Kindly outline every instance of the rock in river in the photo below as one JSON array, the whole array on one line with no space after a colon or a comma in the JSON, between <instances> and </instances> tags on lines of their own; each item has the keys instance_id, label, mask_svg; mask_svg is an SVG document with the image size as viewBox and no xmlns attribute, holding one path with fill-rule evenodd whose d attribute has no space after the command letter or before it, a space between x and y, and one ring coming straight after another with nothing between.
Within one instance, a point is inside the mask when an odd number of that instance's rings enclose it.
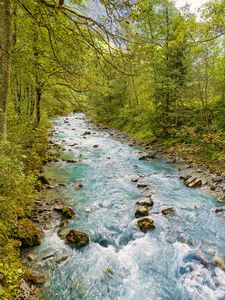
<instances>
[{"instance_id":1,"label":"rock in river","mask_svg":"<svg viewBox=\"0 0 225 300\"><path fill-rule=\"evenodd\" d=\"M82 136L89 135L92 133L90 131L86 131L82 134L84 135Z\"/></svg>"},{"instance_id":2,"label":"rock in river","mask_svg":"<svg viewBox=\"0 0 225 300\"><path fill-rule=\"evenodd\" d=\"M89 237L86 233L79 231L74 230L70 230L70 231L66 236L66 241L71 245L77 247L75 248L80 248L85 246L89 244Z\"/></svg>"},{"instance_id":3,"label":"rock in river","mask_svg":"<svg viewBox=\"0 0 225 300\"><path fill-rule=\"evenodd\" d=\"M68 207L64 207L62 210L62 213L64 217L69 218L73 218L75 215L75 213L72 208Z\"/></svg>"},{"instance_id":4,"label":"rock in river","mask_svg":"<svg viewBox=\"0 0 225 300\"><path fill-rule=\"evenodd\" d=\"M157 153L153 151L150 152L146 155L143 156L138 159L140 160L148 160L152 159L156 157Z\"/></svg>"},{"instance_id":5,"label":"rock in river","mask_svg":"<svg viewBox=\"0 0 225 300\"><path fill-rule=\"evenodd\" d=\"M166 207L162 207L160 210L162 214L166 216L167 215L175 212L175 211L174 207L170 206L164 206Z\"/></svg>"},{"instance_id":6,"label":"rock in river","mask_svg":"<svg viewBox=\"0 0 225 300\"><path fill-rule=\"evenodd\" d=\"M188 187L193 188L201 187L202 185L202 180L196 177L192 177L188 178L190 179L184 180L184 184Z\"/></svg>"},{"instance_id":7,"label":"rock in river","mask_svg":"<svg viewBox=\"0 0 225 300\"><path fill-rule=\"evenodd\" d=\"M154 205L154 201L151 199L147 198L147 199L140 200L136 202L136 204L141 206L152 207Z\"/></svg>"},{"instance_id":8,"label":"rock in river","mask_svg":"<svg viewBox=\"0 0 225 300\"><path fill-rule=\"evenodd\" d=\"M137 188L146 188L149 186L145 183L140 182L140 183L137 184Z\"/></svg>"},{"instance_id":9,"label":"rock in river","mask_svg":"<svg viewBox=\"0 0 225 300\"><path fill-rule=\"evenodd\" d=\"M136 183L139 181L139 177L133 177L131 180L131 182Z\"/></svg>"},{"instance_id":10,"label":"rock in river","mask_svg":"<svg viewBox=\"0 0 225 300\"><path fill-rule=\"evenodd\" d=\"M135 217L137 218L147 216L149 215L149 211L148 207L142 206L140 207L138 207L135 212Z\"/></svg>"},{"instance_id":11,"label":"rock in river","mask_svg":"<svg viewBox=\"0 0 225 300\"><path fill-rule=\"evenodd\" d=\"M149 218L143 218L139 220L138 219L137 223L140 229L144 231L148 230L152 230L155 229L154 220Z\"/></svg>"}]
</instances>

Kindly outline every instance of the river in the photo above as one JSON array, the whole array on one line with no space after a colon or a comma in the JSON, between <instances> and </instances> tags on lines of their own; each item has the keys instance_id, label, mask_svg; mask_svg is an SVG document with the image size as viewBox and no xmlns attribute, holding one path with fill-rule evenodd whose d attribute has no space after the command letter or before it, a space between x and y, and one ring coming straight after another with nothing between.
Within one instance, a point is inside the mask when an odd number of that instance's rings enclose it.
<instances>
[{"instance_id":1,"label":"river","mask_svg":"<svg viewBox=\"0 0 225 300\"><path fill-rule=\"evenodd\" d=\"M203 190L186 188L179 178L179 171L174 167L161 158L148 161L138 159L143 153L136 147L131 147L123 140L115 138L91 125L83 114L79 113L56 119L55 127L56 133L53 138L54 143L62 143L67 156L73 159L78 159L78 163L69 163L65 161L53 162L46 167L46 172L53 181L66 183L65 187L59 189L56 196L64 198L65 205L71 206L76 211L76 218L69 220L69 228L84 231L90 236L90 245L80 250L73 249L57 236L58 224L47 230L41 246L33 250L40 259L38 268L44 271L51 271L51 275L43 290L44 300L73 300L77 299L94 300L176 300L225 299L225 272L219 268L214 266L213 261L215 255L223 256L225 252L225 218L214 213L213 208L218 206L217 199ZM136 207L136 201L146 196L149 191L145 189L140 189L131 179L139 175L140 182L148 183L153 191L154 206L151 211L151 215L155 222L156 229L145 233L141 232L137 225L137 220L134 215ZM66 254L69 258L63 262L57 264L54 257L41 261L41 256L50 251L54 252L55 258ZM175 207L175 214L165 216L160 213L160 207L167 205ZM75 182L82 183L83 187L78 189ZM90 134L83 135L85 131L90 131Z\"/></svg>"}]
</instances>

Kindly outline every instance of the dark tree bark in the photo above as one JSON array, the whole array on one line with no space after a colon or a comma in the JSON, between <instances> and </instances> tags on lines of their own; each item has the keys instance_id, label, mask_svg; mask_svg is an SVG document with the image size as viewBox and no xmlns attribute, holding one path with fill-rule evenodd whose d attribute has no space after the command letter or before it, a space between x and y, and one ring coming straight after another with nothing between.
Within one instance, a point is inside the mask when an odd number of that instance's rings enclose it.
<instances>
[{"instance_id":1,"label":"dark tree bark","mask_svg":"<svg viewBox=\"0 0 225 300\"><path fill-rule=\"evenodd\" d=\"M7 133L7 107L9 91L10 79L10 61L11 43L10 38L11 34L11 30L10 5L10 0L0 0L0 139L6 139Z\"/></svg>"}]
</instances>

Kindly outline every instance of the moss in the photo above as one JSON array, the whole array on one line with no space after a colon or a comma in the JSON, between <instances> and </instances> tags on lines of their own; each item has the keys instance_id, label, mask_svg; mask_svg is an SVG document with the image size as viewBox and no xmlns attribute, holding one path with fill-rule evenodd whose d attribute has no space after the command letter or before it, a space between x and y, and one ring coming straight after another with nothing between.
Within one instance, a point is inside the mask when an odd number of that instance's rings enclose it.
<instances>
[{"instance_id":1,"label":"moss","mask_svg":"<svg viewBox=\"0 0 225 300\"><path fill-rule=\"evenodd\" d=\"M17 226L17 237L22 243L22 247L29 247L36 246L40 245L41 241L41 233L37 226L30 220L26 218L19 220Z\"/></svg>"},{"instance_id":2,"label":"moss","mask_svg":"<svg viewBox=\"0 0 225 300\"><path fill-rule=\"evenodd\" d=\"M17 240L9 239L0 247L0 299L9 300L14 300L19 293L19 290L18 285L20 280L23 275L24 270L22 265L19 260L19 257L20 253L19 248L21 244L21 242Z\"/></svg>"}]
</instances>

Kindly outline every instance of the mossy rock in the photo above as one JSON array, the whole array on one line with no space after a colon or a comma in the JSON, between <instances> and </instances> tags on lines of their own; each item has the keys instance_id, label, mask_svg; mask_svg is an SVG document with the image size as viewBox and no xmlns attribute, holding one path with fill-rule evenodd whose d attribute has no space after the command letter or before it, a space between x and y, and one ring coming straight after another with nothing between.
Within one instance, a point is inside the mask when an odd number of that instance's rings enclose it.
<instances>
[{"instance_id":1,"label":"mossy rock","mask_svg":"<svg viewBox=\"0 0 225 300\"><path fill-rule=\"evenodd\" d=\"M26 218L22 219L20 219L17 224L17 238L21 241L22 245L22 247L30 247L37 246L41 244L41 233L38 227L30 220Z\"/></svg>"},{"instance_id":2,"label":"mossy rock","mask_svg":"<svg viewBox=\"0 0 225 300\"><path fill-rule=\"evenodd\" d=\"M75 248L80 248L85 246L89 244L89 237L86 233L79 231L74 230L70 230L70 231L66 236L66 241L72 246L77 247Z\"/></svg>"},{"instance_id":3,"label":"mossy rock","mask_svg":"<svg viewBox=\"0 0 225 300\"><path fill-rule=\"evenodd\" d=\"M75 213L72 208L68 207L63 207L62 209L62 213L65 218L73 218L75 215Z\"/></svg>"},{"instance_id":4,"label":"mossy rock","mask_svg":"<svg viewBox=\"0 0 225 300\"><path fill-rule=\"evenodd\" d=\"M137 223L139 227L142 231L152 230L155 229L154 220L149 218L144 218L139 220L138 219Z\"/></svg>"}]
</instances>

